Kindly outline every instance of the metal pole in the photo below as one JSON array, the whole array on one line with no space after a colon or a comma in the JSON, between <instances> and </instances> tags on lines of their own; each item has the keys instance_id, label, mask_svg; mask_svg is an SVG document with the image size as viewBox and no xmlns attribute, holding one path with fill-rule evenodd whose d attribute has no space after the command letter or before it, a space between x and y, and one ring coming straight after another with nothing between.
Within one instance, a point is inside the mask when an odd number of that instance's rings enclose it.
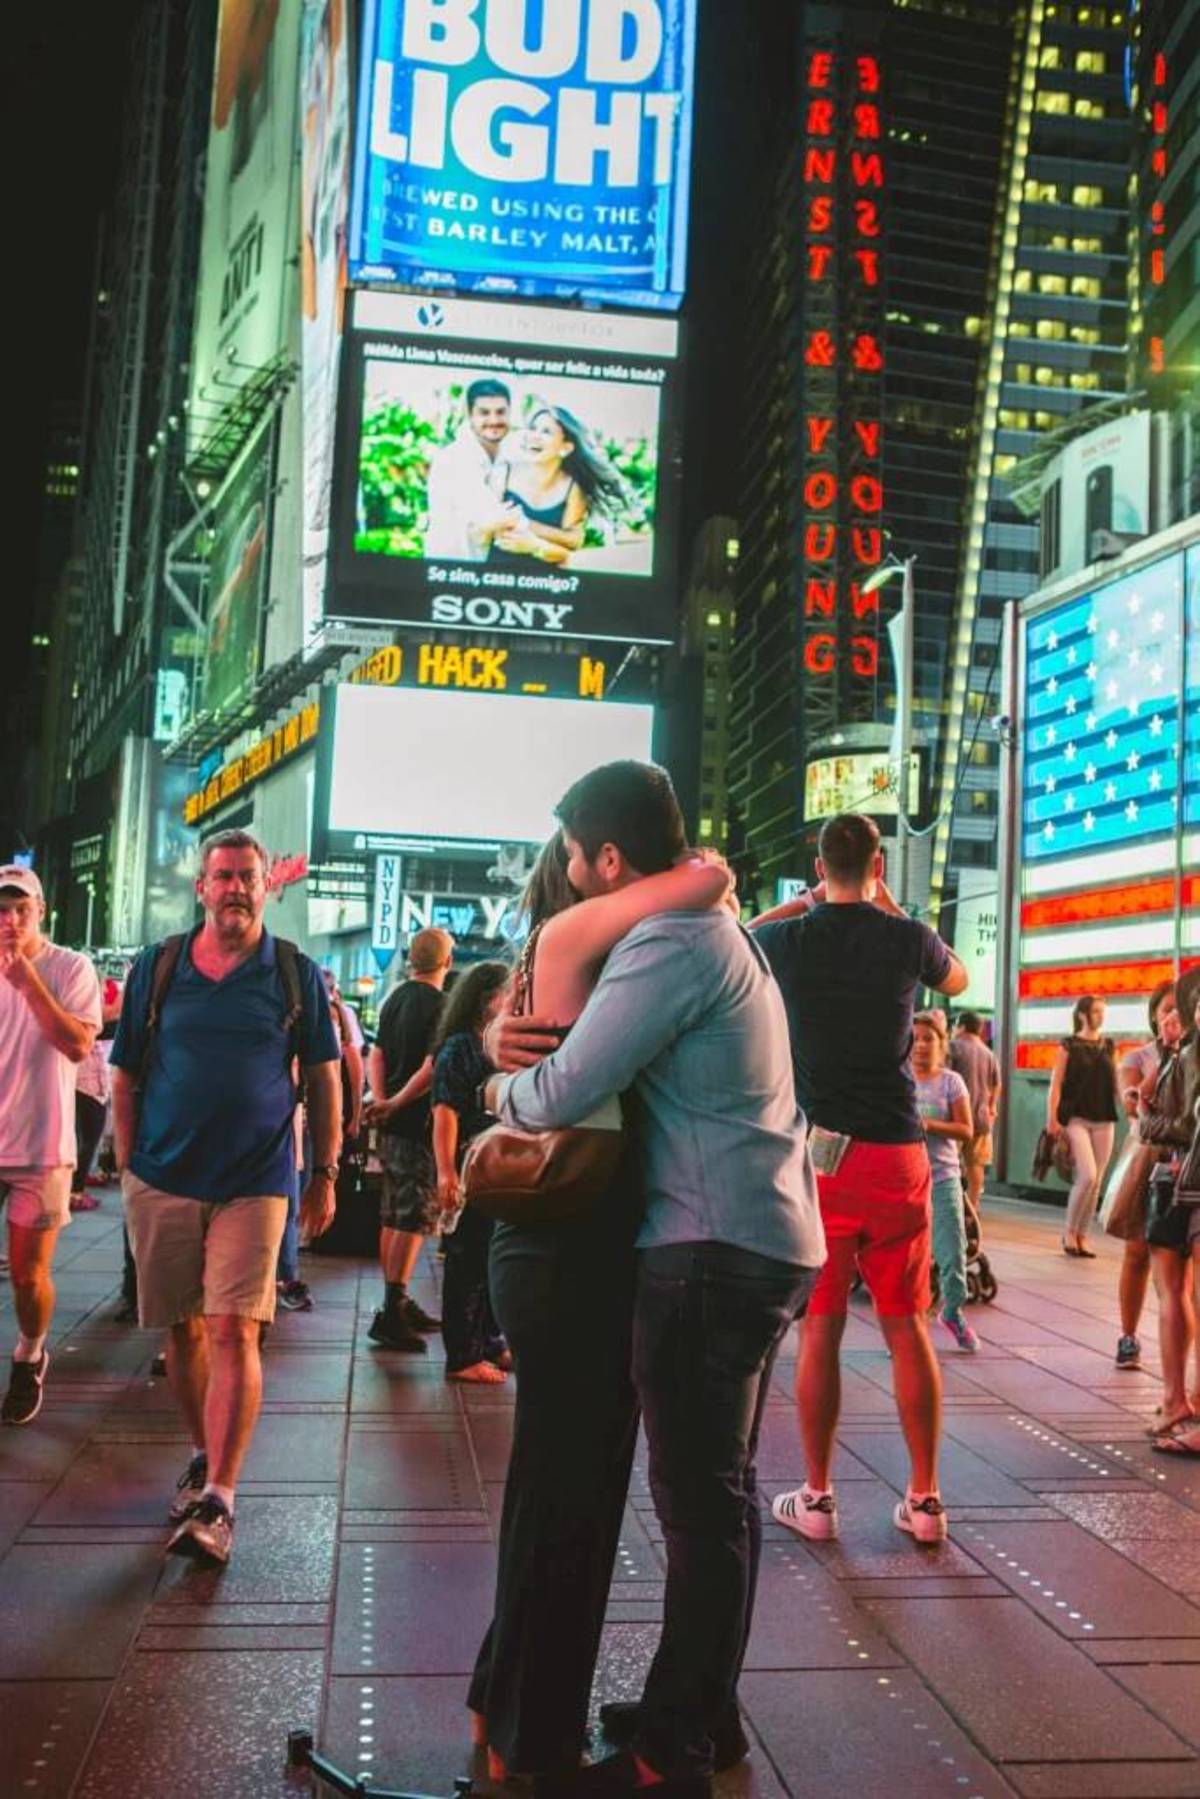
<instances>
[{"instance_id":1,"label":"metal pole","mask_svg":"<svg viewBox=\"0 0 1200 1799\"><path fill-rule=\"evenodd\" d=\"M903 561L901 615L902 619L901 648L897 698L899 767L897 775L897 901L906 910L910 901L911 867L911 835L908 822L909 778L912 750L913 724L913 690L915 609L913 570L916 556L909 556Z\"/></svg>"}]
</instances>

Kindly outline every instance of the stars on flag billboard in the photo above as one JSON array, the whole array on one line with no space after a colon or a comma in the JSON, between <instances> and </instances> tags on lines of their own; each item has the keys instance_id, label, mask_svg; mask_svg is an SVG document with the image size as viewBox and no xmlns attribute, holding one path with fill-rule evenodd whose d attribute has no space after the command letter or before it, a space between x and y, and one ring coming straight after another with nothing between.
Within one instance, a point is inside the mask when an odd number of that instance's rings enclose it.
<instances>
[{"instance_id":1,"label":"stars on flag billboard","mask_svg":"<svg viewBox=\"0 0 1200 1799\"><path fill-rule=\"evenodd\" d=\"M1021 830L1022 866L1017 1004L1017 1066L1049 1067L1057 1039L1069 1031L1071 1004L1086 992L1107 1001L1106 1030L1121 1041L1146 1035L1146 997L1158 983L1200 959L1200 547L1196 544L1057 604L1033 611L1024 623Z\"/></svg>"}]
</instances>

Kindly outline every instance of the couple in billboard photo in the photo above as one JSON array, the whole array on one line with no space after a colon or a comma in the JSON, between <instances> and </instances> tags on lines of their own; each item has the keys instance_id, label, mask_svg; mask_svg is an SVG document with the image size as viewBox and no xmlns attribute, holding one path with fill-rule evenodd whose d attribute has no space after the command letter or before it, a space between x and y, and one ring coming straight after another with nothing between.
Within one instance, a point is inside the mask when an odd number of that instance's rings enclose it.
<instances>
[{"instance_id":1,"label":"couple in billboard photo","mask_svg":"<svg viewBox=\"0 0 1200 1799\"><path fill-rule=\"evenodd\" d=\"M520 574L541 563L609 573L648 575L652 572L658 391L632 383L618 388L564 379L553 398L540 391L517 392L509 379L368 362L359 471L359 516L355 548L361 553L479 564ZM591 401L592 421L580 416Z\"/></svg>"}]
</instances>

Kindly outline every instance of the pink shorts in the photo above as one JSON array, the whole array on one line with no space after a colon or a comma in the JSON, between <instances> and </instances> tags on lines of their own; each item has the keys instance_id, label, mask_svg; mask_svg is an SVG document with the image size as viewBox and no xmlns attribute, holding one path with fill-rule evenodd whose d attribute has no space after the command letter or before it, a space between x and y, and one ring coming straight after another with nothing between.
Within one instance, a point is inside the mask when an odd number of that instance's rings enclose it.
<instances>
[{"instance_id":1,"label":"pink shorts","mask_svg":"<svg viewBox=\"0 0 1200 1799\"><path fill-rule=\"evenodd\" d=\"M827 1259L809 1302L808 1315L844 1315L855 1272L860 1271L880 1317L903 1317L923 1314L931 1304L930 1271L931 1235L931 1171L925 1143L884 1144L853 1141L836 1175L818 1177L818 1191L827 1244Z\"/></svg>"}]
</instances>

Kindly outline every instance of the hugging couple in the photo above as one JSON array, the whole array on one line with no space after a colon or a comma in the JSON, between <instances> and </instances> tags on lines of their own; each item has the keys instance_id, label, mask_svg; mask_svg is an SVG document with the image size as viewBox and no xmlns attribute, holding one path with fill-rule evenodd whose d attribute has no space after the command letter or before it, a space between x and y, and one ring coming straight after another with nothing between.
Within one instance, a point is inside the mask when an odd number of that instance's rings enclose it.
<instances>
[{"instance_id":1,"label":"hugging couple","mask_svg":"<svg viewBox=\"0 0 1200 1799\"><path fill-rule=\"evenodd\" d=\"M713 1772L745 1755L736 1691L752 1615L761 1542L754 1451L775 1357L826 1256L804 1120L796 1108L785 1006L764 957L726 903L730 882L723 864L687 857L682 817L667 774L632 760L599 767L573 785L556 809L562 830L543 852L526 901L537 936L528 1011L494 1020L484 1041L497 1074L486 1085L487 1106L507 1125L539 1130L584 1123L625 1129L624 1157L607 1193L582 1217L531 1226L498 1225L489 1268L495 1313L514 1355L518 1379L513 1444L501 1519L496 1604L468 1695L476 1744L488 1746L491 1775L533 1774L552 1799L597 1799L654 1786L663 1799L705 1799ZM607 1736L626 1747L589 1767L581 1766L589 1698L641 1411L648 1441L651 1490L667 1548L662 1633L640 1703L602 1709Z\"/></svg>"}]
</instances>

